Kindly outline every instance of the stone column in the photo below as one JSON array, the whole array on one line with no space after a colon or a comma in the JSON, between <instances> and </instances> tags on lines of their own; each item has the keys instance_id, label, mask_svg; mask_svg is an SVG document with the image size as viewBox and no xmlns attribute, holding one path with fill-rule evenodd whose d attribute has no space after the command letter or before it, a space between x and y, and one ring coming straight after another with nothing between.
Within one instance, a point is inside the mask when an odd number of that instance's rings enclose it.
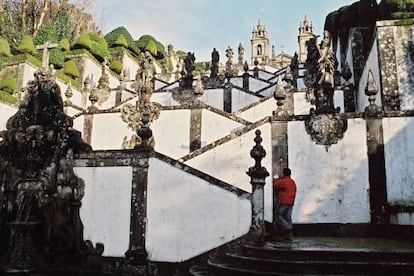
<instances>
[{"instance_id":1,"label":"stone column","mask_svg":"<svg viewBox=\"0 0 414 276\"><path fill-rule=\"evenodd\" d=\"M288 122L289 118L288 113L285 109L285 100L290 97L287 97L281 80L280 77L273 97L277 100L277 109L273 113L271 120L272 154L272 176L276 175L281 176L284 168L288 167ZM277 203L277 195L273 192L273 215L275 210L274 210ZM293 111L293 104L290 105ZM275 220L273 218L273 225Z\"/></svg>"},{"instance_id":2,"label":"stone column","mask_svg":"<svg viewBox=\"0 0 414 276\"><path fill-rule=\"evenodd\" d=\"M266 152L261 145L262 139L260 136L261 132L259 129L255 131L256 136L254 140L256 144L250 152L250 156L255 160L255 165L252 167L250 167L247 173L251 178L252 192L251 200L252 206L252 222L249 234L253 242L262 242L264 239L265 228L264 215L264 191L265 179L269 174L265 167L262 167L261 160L266 156Z\"/></svg>"},{"instance_id":3,"label":"stone column","mask_svg":"<svg viewBox=\"0 0 414 276\"><path fill-rule=\"evenodd\" d=\"M83 136L83 140L88 144L92 145L92 139L93 123L93 119L94 115L92 114L85 114L84 117Z\"/></svg>"},{"instance_id":4,"label":"stone column","mask_svg":"<svg viewBox=\"0 0 414 276\"><path fill-rule=\"evenodd\" d=\"M370 105L366 107L364 116L366 120L367 143L368 153L369 176L370 196L371 222L373 224L383 224L388 222L389 218L385 211L387 200L386 178L383 133L382 118L383 120L383 113L380 107L375 104L375 99L378 89L374 81L371 70L368 76L368 82L365 91L365 93L369 98Z\"/></svg>"},{"instance_id":5,"label":"stone column","mask_svg":"<svg viewBox=\"0 0 414 276\"><path fill-rule=\"evenodd\" d=\"M133 158L133 171L132 186L131 209L130 235L129 248L125 254L129 263L133 265L146 264L148 255L145 248L145 244L147 200L148 168L148 164L150 155L153 150L153 148L150 143L150 139L152 136L152 132L149 126L149 114L145 113L142 118L143 126L139 129L137 134L141 139L141 144L137 145L134 149L136 152Z\"/></svg>"},{"instance_id":6,"label":"stone column","mask_svg":"<svg viewBox=\"0 0 414 276\"><path fill-rule=\"evenodd\" d=\"M190 152L192 152L196 150L201 148L201 137L202 117L202 109L196 106L191 109L190 126Z\"/></svg>"},{"instance_id":7,"label":"stone column","mask_svg":"<svg viewBox=\"0 0 414 276\"><path fill-rule=\"evenodd\" d=\"M381 66L380 75L381 73L382 100L382 104L385 111L395 111L400 110L400 101L398 89L399 83L398 85L399 78L397 72L397 64L396 49L393 26L387 26L385 21L379 25L377 29L378 31L378 52Z\"/></svg>"}]
</instances>

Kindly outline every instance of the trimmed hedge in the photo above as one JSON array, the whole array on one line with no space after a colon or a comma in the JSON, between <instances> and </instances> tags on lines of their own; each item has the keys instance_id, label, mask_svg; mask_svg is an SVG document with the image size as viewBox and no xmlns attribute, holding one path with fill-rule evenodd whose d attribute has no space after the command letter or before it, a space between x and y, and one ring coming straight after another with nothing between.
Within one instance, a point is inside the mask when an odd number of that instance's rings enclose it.
<instances>
[{"instance_id":1,"label":"trimmed hedge","mask_svg":"<svg viewBox=\"0 0 414 276\"><path fill-rule=\"evenodd\" d=\"M0 101L10 104L15 105L17 103L17 99L13 96L7 92L0 90Z\"/></svg>"},{"instance_id":2,"label":"trimmed hedge","mask_svg":"<svg viewBox=\"0 0 414 276\"><path fill-rule=\"evenodd\" d=\"M5 38L0 36L0 56L2 56L6 57L11 56L11 53L10 46L8 42Z\"/></svg>"},{"instance_id":3,"label":"trimmed hedge","mask_svg":"<svg viewBox=\"0 0 414 276\"><path fill-rule=\"evenodd\" d=\"M59 43L59 48L63 51L69 51L70 49L70 43L68 39L66 38L62 39Z\"/></svg>"},{"instance_id":4,"label":"trimmed hedge","mask_svg":"<svg viewBox=\"0 0 414 276\"><path fill-rule=\"evenodd\" d=\"M25 35L22 39L16 50L20 53L24 54L25 53L31 54L34 55L36 54L36 49L31 36Z\"/></svg>"},{"instance_id":5,"label":"trimmed hedge","mask_svg":"<svg viewBox=\"0 0 414 276\"><path fill-rule=\"evenodd\" d=\"M114 43L113 45L116 46L122 46L126 48L128 48L128 43L126 39L122 33Z\"/></svg>"},{"instance_id":6,"label":"trimmed hedge","mask_svg":"<svg viewBox=\"0 0 414 276\"><path fill-rule=\"evenodd\" d=\"M111 47L117 46L116 42L121 35L123 35L127 43L127 46L129 50L133 53L137 55L139 55L140 51L131 35L125 27L121 26L121 27L116 28L104 36L110 48Z\"/></svg>"},{"instance_id":7,"label":"trimmed hedge","mask_svg":"<svg viewBox=\"0 0 414 276\"><path fill-rule=\"evenodd\" d=\"M69 76L73 78L73 79L77 79L79 76L80 75L75 62L73 60L69 60L65 62L63 66L63 73L64 73Z\"/></svg>"},{"instance_id":8,"label":"trimmed hedge","mask_svg":"<svg viewBox=\"0 0 414 276\"><path fill-rule=\"evenodd\" d=\"M116 73L119 74L121 73L123 69L123 65L121 61L117 60L116 60L111 63L110 69Z\"/></svg>"},{"instance_id":9,"label":"trimmed hedge","mask_svg":"<svg viewBox=\"0 0 414 276\"><path fill-rule=\"evenodd\" d=\"M17 81L15 78L11 77L4 77L0 83L0 90L2 90L10 94L12 94L16 91L17 85Z\"/></svg>"}]
</instances>

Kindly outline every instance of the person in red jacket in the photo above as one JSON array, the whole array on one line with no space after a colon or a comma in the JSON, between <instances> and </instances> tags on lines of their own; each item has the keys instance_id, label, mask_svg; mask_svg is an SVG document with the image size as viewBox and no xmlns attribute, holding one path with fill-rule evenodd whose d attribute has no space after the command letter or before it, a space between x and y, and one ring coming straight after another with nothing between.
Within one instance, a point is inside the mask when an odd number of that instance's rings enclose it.
<instances>
[{"instance_id":1,"label":"person in red jacket","mask_svg":"<svg viewBox=\"0 0 414 276\"><path fill-rule=\"evenodd\" d=\"M288 168L283 168L283 177L276 179L273 184L273 187L277 194L278 201L275 210L275 215L276 233L278 234L277 241L286 240L291 241L293 237L292 234L292 211L295 200L297 187L295 181L291 177L291 170Z\"/></svg>"}]
</instances>

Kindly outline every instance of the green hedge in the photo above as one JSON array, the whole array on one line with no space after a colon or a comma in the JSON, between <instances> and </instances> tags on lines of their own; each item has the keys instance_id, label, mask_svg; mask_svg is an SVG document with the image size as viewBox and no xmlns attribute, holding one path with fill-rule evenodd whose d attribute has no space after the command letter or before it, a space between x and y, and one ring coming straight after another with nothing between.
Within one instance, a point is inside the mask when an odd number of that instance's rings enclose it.
<instances>
[{"instance_id":1,"label":"green hedge","mask_svg":"<svg viewBox=\"0 0 414 276\"><path fill-rule=\"evenodd\" d=\"M0 83L0 90L2 90L10 94L12 94L16 91L17 85L17 81L15 78L11 77L4 77Z\"/></svg>"},{"instance_id":2,"label":"green hedge","mask_svg":"<svg viewBox=\"0 0 414 276\"><path fill-rule=\"evenodd\" d=\"M7 92L5 91L0 90L0 101L10 104L15 105L17 103L17 99L13 96Z\"/></svg>"},{"instance_id":3,"label":"green hedge","mask_svg":"<svg viewBox=\"0 0 414 276\"><path fill-rule=\"evenodd\" d=\"M126 48L128 48L128 43L124 35L122 34L121 34L114 43L113 45L116 46L122 46Z\"/></svg>"},{"instance_id":4,"label":"green hedge","mask_svg":"<svg viewBox=\"0 0 414 276\"><path fill-rule=\"evenodd\" d=\"M117 60L116 60L111 63L110 69L116 73L119 74L121 73L123 69L123 65L121 61Z\"/></svg>"},{"instance_id":5,"label":"green hedge","mask_svg":"<svg viewBox=\"0 0 414 276\"><path fill-rule=\"evenodd\" d=\"M136 45L134 40L131 35L126 28L121 26L121 27L116 28L107 34L105 35L105 39L110 47L117 46L116 42L121 35L124 36L125 40L126 40L128 49L134 53L135 55L139 55L140 51L138 47Z\"/></svg>"},{"instance_id":6,"label":"green hedge","mask_svg":"<svg viewBox=\"0 0 414 276\"><path fill-rule=\"evenodd\" d=\"M80 75L75 62L73 60L69 60L65 62L63 66L63 73L64 73L69 76L73 78L73 79L77 79L79 76Z\"/></svg>"},{"instance_id":7,"label":"green hedge","mask_svg":"<svg viewBox=\"0 0 414 276\"><path fill-rule=\"evenodd\" d=\"M2 56L6 57L11 56L10 46L6 38L0 36L0 57Z\"/></svg>"},{"instance_id":8,"label":"green hedge","mask_svg":"<svg viewBox=\"0 0 414 276\"><path fill-rule=\"evenodd\" d=\"M36 49L31 36L25 35L22 39L16 50L20 53L24 54L25 53L31 54L34 55L36 54Z\"/></svg>"},{"instance_id":9,"label":"green hedge","mask_svg":"<svg viewBox=\"0 0 414 276\"><path fill-rule=\"evenodd\" d=\"M68 39L66 38L62 39L59 43L59 48L63 51L69 51L70 49L70 43Z\"/></svg>"}]
</instances>

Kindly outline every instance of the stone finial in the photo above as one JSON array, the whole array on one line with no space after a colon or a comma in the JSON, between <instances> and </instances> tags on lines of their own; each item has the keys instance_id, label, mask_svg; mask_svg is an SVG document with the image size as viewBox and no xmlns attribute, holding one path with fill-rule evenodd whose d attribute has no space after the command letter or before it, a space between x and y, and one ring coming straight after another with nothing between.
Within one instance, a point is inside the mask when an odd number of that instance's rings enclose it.
<instances>
[{"instance_id":1,"label":"stone finial","mask_svg":"<svg viewBox=\"0 0 414 276\"><path fill-rule=\"evenodd\" d=\"M286 93L284 88L282 79L280 75L279 76L275 91L274 92L274 97L277 102L277 110L273 112L273 115L281 119L282 119L286 118L287 114L286 110L284 108L284 102L286 98Z\"/></svg>"},{"instance_id":2,"label":"stone finial","mask_svg":"<svg viewBox=\"0 0 414 276\"><path fill-rule=\"evenodd\" d=\"M204 90L203 85L201 79L201 75L198 75L197 77L196 84L194 90L194 94L197 96L202 96L204 94Z\"/></svg>"},{"instance_id":3,"label":"stone finial","mask_svg":"<svg viewBox=\"0 0 414 276\"><path fill-rule=\"evenodd\" d=\"M250 152L250 156L255 160L255 165L252 167L250 167L248 172L247 173L252 179L253 184L262 183L264 186L264 181L267 176L269 176L269 174L266 168L261 165L261 160L266 156L266 152L260 143L264 140L261 137L261 131L256 129L255 133L256 137L255 136L254 141L256 144ZM255 181L258 180L259 182Z\"/></svg>"},{"instance_id":4,"label":"stone finial","mask_svg":"<svg viewBox=\"0 0 414 276\"><path fill-rule=\"evenodd\" d=\"M249 69L249 66L246 60L244 63L243 69L245 73L248 73Z\"/></svg>"},{"instance_id":5,"label":"stone finial","mask_svg":"<svg viewBox=\"0 0 414 276\"><path fill-rule=\"evenodd\" d=\"M369 104L365 109L365 115L371 117L379 116L382 112L381 107L380 107L375 103L376 99L376 96L379 90L377 85L375 82L372 71L370 70L369 69L367 84L365 89L365 93L368 97Z\"/></svg>"},{"instance_id":6,"label":"stone finial","mask_svg":"<svg viewBox=\"0 0 414 276\"><path fill-rule=\"evenodd\" d=\"M67 88L64 95L65 95L66 99L65 103L66 105L70 105L71 103L71 97L73 96L73 92L71 87L70 84L67 87Z\"/></svg>"},{"instance_id":7,"label":"stone finial","mask_svg":"<svg viewBox=\"0 0 414 276\"><path fill-rule=\"evenodd\" d=\"M93 88L90 92L89 98L88 98L91 103L91 106L88 107L88 111L90 112L94 112L99 109L96 106L96 104L99 100L99 98L96 92L97 90L97 88Z\"/></svg>"}]
</instances>

